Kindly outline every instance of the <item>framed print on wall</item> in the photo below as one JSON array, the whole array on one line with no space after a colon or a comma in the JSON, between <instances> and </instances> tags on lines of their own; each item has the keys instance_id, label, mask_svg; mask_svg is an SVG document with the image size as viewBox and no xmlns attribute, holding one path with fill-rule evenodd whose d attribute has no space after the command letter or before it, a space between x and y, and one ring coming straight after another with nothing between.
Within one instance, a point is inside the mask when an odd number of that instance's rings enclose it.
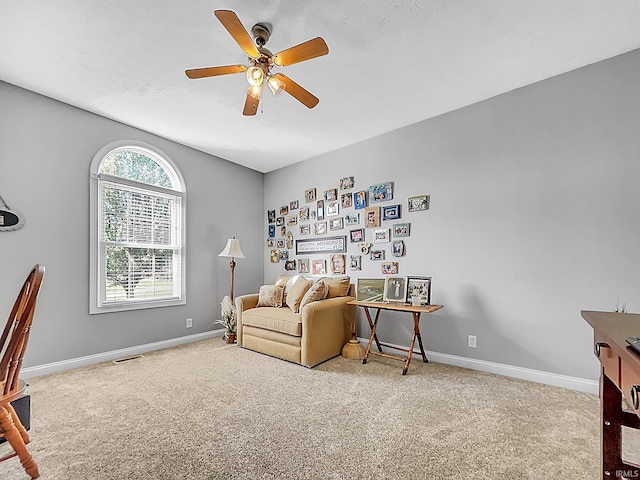
<instances>
[{"instance_id":1,"label":"framed print on wall","mask_svg":"<svg viewBox=\"0 0 640 480\"><path fill-rule=\"evenodd\" d=\"M337 216L339 213L339 202L336 200L332 201L328 201L326 202L325 215L326 217Z\"/></svg>"},{"instance_id":2,"label":"framed print on wall","mask_svg":"<svg viewBox=\"0 0 640 480\"><path fill-rule=\"evenodd\" d=\"M373 243L386 243L390 242L390 229L384 228L382 229L377 229L373 230Z\"/></svg>"},{"instance_id":3,"label":"framed print on wall","mask_svg":"<svg viewBox=\"0 0 640 480\"><path fill-rule=\"evenodd\" d=\"M345 215L345 224L348 225L358 225L360 222L360 217L359 213L352 213Z\"/></svg>"},{"instance_id":4,"label":"framed print on wall","mask_svg":"<svg viewBox=\"0 0 640 480\"><path fill-rule=\"evenodd\" d=\"M327 228L327 223L325 222L318 222L314 224L314 234L317 235L322 235L326 234Z\"/></svg>"},{"instance_id":5,"label":"framed print on wall","mask_svg":"<svg viewBox=\"0 0 640 480\"><path fill-rule=\"evenodd\" d=\"M289 208L290 212L292 210L295 210L299 208L299 204L298 200L293 200L295 201L290 201Z\"/></svg>"},{"instance_id":6,"label":"framed print on wall","mask_svg":"<svg viewBox=\"0 0 640 480\"><path fill-rule=\"evenodd\" d=\"M402 240L394 240L392 243L392 255L395 257L399 257L403 256L405 252L404 241Z\"/></svg>"},{"instance_id":7,"label":"framed print on wall","mask_svg":"<svg viewBox=\"0 0 640 480\"><path fill-rule=\"evenodd\" d=\"M305 201L306 203L310 203L316 200L316 189L314 188L312 188L305 191Z\"/></svg>"},{"instance_id":8,"label":"framed print on wall","mask_svg":"<svg viewBox=\"0 0 640 480\"><path fill-rule=\"evenodd\" d=\"M380 223L380 207L367 207L365 210L365 226L369 228L379 227Z\"/></svg>"},{"instance_id":9,"label":"framed print on wall","mask_svg":"<svg viewBox=\"0 0 640 480\"><path fill-rule=\"evenodd\" d=\"M276 211L274 210L268 210L267 213L268 223L274 223L275 221L276 215Z\"/></svg>"},{"instance_id":10,"label":"framed print on wall","mask_svg":"<svg viewBox=\"0 0 640 480\"><path fill-rule=\"evenodd\" d=\"M324 218L324 201L322 200L318 200L316 206L317 204L317 210L316 208L317 214L317 220L323 220Z\"/></svg>"},{"instance_id":11,"label":"framed print on wall","mask_svg":"<svg viewBox=\"0 0 640 480\"><path fill-rule=\"evenodd\" d=\"M410 223L402 223L400 224L394 224L392 227L393 237L406 237L410 236Z\"/></svg>"},{"instance_id":12,"label":"framed print on wall","mask_svg":"<svg viewBox=\"0 0 640 480\"><path fill-rule=\"evenodd\" d=\"M351 193L344 193L346 194L341 194L341 206L343 209L346 208L351 208L353 205L353 197Z\"/></svg>"},{"instance_id":13,"label":"framed print on wall","mask_svg":"<svg viewBox=\"0 0 640 480\"><path fill-rule=\"evenodd\" d=\"M345 177L340 179L339 186L340 190L345 190L350 189L354 187L354 177L352 176L350 177Z\"/></svg>"},{"instance_id":14,"label":"framed print on wall","mask_svg":"<svg viewBox=\"0 0 640 480\"><path fill-rule=\"evenodd\" d=\"M280 216L285 217L283 216L287 216L289 212L289 208L288 205L286 205L280 207Z\"/></svg>"},{"instance_id":15,"label":"framed print on wall","mask_svg":"<svg viewBox=\"0 0 640 480\"><path fill-rule=\"evenodd\" d=\"M317 275L322 275L326 274L326 260L322 259L316 259L312 261L312 274Z\"/></svg>"},{"instance_id":16,"label":"framed print on wall","mask_svg":"<svg viewBox=\"0 0 640 480\"><path fill-rule=\"evenodd\" d=\"M309 214L310 212L309 207L304 207L299 210L299 214L298 214L300 222L301 221L305 221L309 220Z\"/></svg>"},{"instance_id":17,"label":"framed print on wall","mask_svg":"<svg viewBox=\"0 0 640 480\"><path fill-rule=\"evenodd\" d=\"M350 258L350 269L353 271L360 271L361 269L361 255L351 255Z\"/></svg>"},{"instance_id":18,"label":"framed print on wall","mask_svg":"<svg viewBox=\"0 0 640 480\"><path fill-rule=\"evenodd\" d=\"M385 259L385 251L383 250L371 250L370 253L370 259L372 260L376 260L380 261Z\"/></svg>"},{"instance_id":19,"label":"framed print on wall","mask_svg":"<svg viewBox=\"0 0 640 480\"><path fill-rule=\"evenodd\" d=\"M340 217L339 218L335 218L329 221L329 230L331 231L340 230L344 228L343 223L343 219L344 218Z\"/></svg>"},{"instance_id":20,"label":"framed print on wall","mask_svg":"<svg viewBox=\"0 0 640 480\"><path fill-rule=\"evenodd\" d=\"M381 265L381 271L383 275L396 275L398 272L398 262L383 262Z\"/></svg>"},{"instance_id":21,"label":"framed print on wall","mask_svg":"<svg viewBox=\"0 0 640 480\"><path fill-rule=\"evenodd\" d=\"M371 185L369 188L369 199L370 203L382 202L392 200L393 198L393 182L386 182L379 184Z\"/></svg>"},{"instance_id":22,"label":"framed print on wall","mask_svg":"<svg viewBox=\"0 0 640 480\"><path fill-rule=\"evenodd\" d=\"M360 192L355 192L353 195L353 200L354 208L357 209L363 209L367 207L367 192L365 191L358 191Z\"/></svg>"},{"instance_id":23,"label":"framed print on wall","mask_svg":"<svg viewBox=\"0 0 640 480\"><path fill-rule=\"evenodd\" d=\"M298 273L309 273L309 259L298 259Z\"/></svg>"},{"instance_id":24,"label":"framed print on wall","mask_svg":"<svg viewBox=\"0 0 640 480\"><path fill-rule=\"evenodd\" d=\"M278 263L280 260L280 254L279 250L275 249L270 251L270 262L273 263Z\"/></svg>"},{"instance_id":25,"label":"framed print on wall","mask_svg":"<svg viewBox=\"0 0 640 480\"><path fill-rule=\"evenodd\" d=\"M324 200L329 201L333 201L337 200L337 189L329 189L324 192Z\"/></svg>"},{"instance_id":26,"label":"framed print on wall","mask_svg":"<svg viewBox=\"0 0 640 480\"><path fill-rule=\"evenodd\" d=\"M333 254L330 259L331 265L331 274L344 274L346 266L345 263L346 262L344 254Z\"/></svg>"},{"instance_id":27,"label":"framed print on wall","mask_svg":"<svg viewBox=\"0 0 640 480\"><path fill-rule=\"evenodd\" d=\"M407 286L406 301L410 303L412 302L412 297L419 297L421 305L431 305L431 283L432 277L424 276L409 276L407 279Z\"/></svg>"},{"instance_id":28,"label":"framed print on wall","mask_svg":"<svg viewBox=\"0 0 640 480\"><path fill-rule=\"evenodd\" d=\"M299 228L300 232L300 235L310 235L311 231L310 225L308 224L300 224Z\"/></svg>"},{"instance_id":29,"label":"framed print on wall","mask_svg":"<svg viewBox=\"0 0 640 480\"><path fill-rule=\"evenodd\" d=\"M365 241L364 240L364 229L356 229L350 231L350 240L352 243Z\"/></svg>"},{"instance_id":30,"label":"framed print on wall","mask_svg":"<svg viewBox=\"0 0 640 480\"><path fill-rule=\"evenodd\" d=\"M399 219L400 217L400 205L398 204L399 205L394 205L386 206L382 207L382 219L384 220L388 220Z\"/></svg>"},{"instance_id":31,"label":"framed print on wall","mask_svg":"<svg viewBox=\"0 0 640 480\"><path fill-rule=\"evenodd\" d=\"M395 276L390 276L385 279L384 302L405 302L406 296L407 279L405 277Z\"/></svg>"},{"instance_id":32,"label":"framed print on wall","mask_svg":"<svg viewBox=\"0 0 640 480\"><path fill-rule=\"evenodd\" d=\"M411 212L427 210L429 207L430 196L426 195L421 195L408 198L408 211Z\"/></svg>"},{"instance_id":33,"label":"framed print on wall","mask_svg":"<svg viewBox=\"0 0 640 480\"><path fill-rule=\"evenodd\" d=\"M286 271L295 271L297 268L296 264L296 260L295 259L293 260L287 260L285 261L285 265L284 267Z\"/></svg>"},{"instance_id":34,"label":"framed print on wall","mask_svg":"<svg viewBox=\"0 0 640 480\"><path fill-rule=\"evenodd\" d=\"M356 301L367 302L382 303L384 298L385 278L358 278L356 282Z\"/></svg>"}]
</instances>

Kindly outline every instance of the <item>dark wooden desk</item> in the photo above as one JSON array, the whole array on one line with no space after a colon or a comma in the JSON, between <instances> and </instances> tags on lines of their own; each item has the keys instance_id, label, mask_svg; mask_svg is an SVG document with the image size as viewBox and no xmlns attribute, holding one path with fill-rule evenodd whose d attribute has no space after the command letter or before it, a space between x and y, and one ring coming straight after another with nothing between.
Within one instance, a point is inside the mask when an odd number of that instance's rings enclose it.
<instances>
[{"instance_id":1,"label":"dark wooden desk","mask_svg":"<svg viewBox=\"0 0 640 480\"><path fill-rule=\"evenodd\" d=\"M435 305L415 306L398 303L387 303L363 302L353 300L347 304L359 306L363 308L368 322L371 329L371 333L363 361L363 365L367 363L369 355L371 354L402 361L404 362L402 374L406 376L412 356L416 338L417 338L423 362L427 363L428 359L424 350L419 325L420 317L422 313L431 313L444 307L441 305ZM381 310L405 312L412 314L414 325L413 333L410 344L409 349L407 349L379 342L376 332ZM403 357L382 352L382 346L407 352L407 355ZM369 311L370 307L376 310L375 318L373 321ZM372 344L375 340L379 352L371 351Z\"/></svg>"},{"instance_id":2,"label":"dark wooden desk","mask_svg":"<svg viewBox=\"0 0 640 480\"><path fill-rule=\"evenodd\" d=\"M594 352L601 364L600 386L601 422L601 479L628 478L640 478L640 466L624 461L622 457L622 427L640 429L640 354L636 353L625 341L626 338L640 336L640 314L627 314L611 312L581 311L582 317L594 328ZM623 410L622 403L623 396L633 411Z\"/></svg>"}]
</instances>

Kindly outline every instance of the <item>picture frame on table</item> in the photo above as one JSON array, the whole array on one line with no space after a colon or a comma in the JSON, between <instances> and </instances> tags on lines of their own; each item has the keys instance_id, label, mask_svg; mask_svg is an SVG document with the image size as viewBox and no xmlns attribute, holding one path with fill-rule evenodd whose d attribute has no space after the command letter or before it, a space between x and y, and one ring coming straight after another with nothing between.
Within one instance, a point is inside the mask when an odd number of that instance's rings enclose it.
<instances>
[{"instance_id":1,"label":"picture frame on table","mask_svg":"<svg viewBox=\"0 0 640 480\"><path fill-rule=\"evenodd\" d=\"M362 190L364 191L360 191L353 193L353 204L355 209L362 209L366 208L368 204L367 201L367 191Z\"/></svg>"},{"instance_id":2,"label":"picture frame on table","mask_svg":"<svg viewBox=\"0 0 640 480\"><path fill-rule=\"evenodd\" d=\"M356 281L356 300L361 302L382 303L384 302L385 278L358 278Z\"/></svg>"},{"instance_id":3,"label":"picture frame on table","mask_svg":"<svg viewBox=\"0 0 640 480\"><path fill-rule=\"evenodd\" d=\"M343 222L343 218L342 217L338 217L338 218L331 219L329 222L329 230L331 231L340 230L344 228Z\"/></svg>"},{"instance_id":4,"label":"picture frame on table","mask_svg":"<svg viewBox=\"0 0 640 480\"><path fill-rule=\"evenodd\" d=\"M382 219L385 220L390 220L399 219L400 217L400 206L398 203L397 205L393 205L385 206L382 207Z\"/></svg>"},{"instance_id":5,"label":"picture frame on table","mask_svg":"<svg viewBox=\"0 0 640 480\"><path fill-rule=\"evenodd\" d=\"M311 261L312 273L314 275L325 275L326 273L326 260L322 259L316 259Z\"/></svg>"},{"instance_id":6,"label":"picture frame on table","mask_svg":"<svg viewBox=\"0 0 640 480\"><path fill-rule=\"evenodd\" d=\"M393 199L393 182L386 182L384 183L376 184L369 186L369 202L374 203L388 201Z\"/></svg>"},{"instance_id":7,"label":"picture frame on table","mask_svg":"<svg viewBox=\"0 0 640 480\"><path fill-rule=\"evenodd\" d=\"M410 228L411 224L409 223L400 223L398 224L393 224L392 227L393 236L394 238L399 237L406 237L410 236Z\"/></svg>"},{"instance_id":8,"label":"picture frame on table","mask_svg":"<svg viewBox=\"0 0 640 480\"><path fill-rule=\"evenodd\" d=\"M408 198L408 211L411 212L429 210L430 196L426 195L419 195L417 196L413 196Z\"/></svg>"},{"instance_id":9,"label":"picture frame on table","mask_svg":"<svg viewBox=\"0 0 640 480\"><path fill-rule=\"evenodd\" d=\"M407 281L406 277L400 276L390 276L385 278L384 302L400 302L404 303L406 298Z\"/></svg>"},{"instance_id":10,"label":"picture frame on table","mask_svg":"<svg viewBox=\"0 0 640 480\"><path fill-rule=\"evenodd\" d=\"M406 302L412 303L412 297L418 297L421 305L431 305L431 291L432 277L428 276L407 276L407 283Z\"/></svg>"},{"instance_id":11,"label":"picture frame on table","mask_svg":"<svg viewBox=\"0 0 640 480\"><path fill-rule=\"evenodd\" d=\"M357 229L353 230L350 230L350 242L352 243L363 242L365 237L365 234L364 229Z\"/></svg>"},{"instance_id":12,"label":"picture frame on table","mask_svg":"<svg viewBox=\"0 0 640 480\"><path fill-rule=\"evenodd\" d=\"M316 199L316 188L312 188L310 189L305 190L305 202L308 203L314 202Z\"/></svg>"}]
</instances>

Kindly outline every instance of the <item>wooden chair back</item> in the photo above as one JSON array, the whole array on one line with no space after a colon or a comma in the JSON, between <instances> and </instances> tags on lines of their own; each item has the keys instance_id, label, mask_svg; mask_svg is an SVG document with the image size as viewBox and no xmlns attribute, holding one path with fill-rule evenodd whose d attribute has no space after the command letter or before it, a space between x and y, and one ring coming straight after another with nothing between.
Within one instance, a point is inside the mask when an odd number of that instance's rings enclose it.
<instances>
[{"instance_id":1,"label":"wooden chair back","mask_svg":"<svg viewBox=\"0 0 640 480\"><path fill-rule=\"evenodd\" d=\"M10 399L19 389L19 375L30 332L38 293L44 276L45 266L35 265L25 281L19 293L0 339L0 398L5 401Z\"/></svg>"}]
</instances>

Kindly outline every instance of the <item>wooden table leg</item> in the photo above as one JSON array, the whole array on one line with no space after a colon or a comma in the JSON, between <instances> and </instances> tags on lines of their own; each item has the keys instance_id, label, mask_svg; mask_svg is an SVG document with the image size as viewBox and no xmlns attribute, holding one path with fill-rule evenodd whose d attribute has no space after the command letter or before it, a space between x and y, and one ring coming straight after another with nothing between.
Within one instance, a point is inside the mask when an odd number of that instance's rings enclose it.
<instances>
[{"instance_id":1,"label":"wooden table leg","mask_svg":"<svg viewBox=\"0 0 640 480\"><path fill-rule=\"evenodd\" d=\"M364 310L371 329L371 333L366 351L362 363L366 364L370 353L372 344L375 338L375 340L379 351L382 352L382 348L377 338L376 332L377 326L378 321L380 313L380 309L377 310L374 322L371 318L368 307L364 307Z\"/></svg>"},{"instance_id":2,"label":"wooden table leg","mask_svg":"<svg viewBox=\"0 0 640 480\"><path fill-rule=\"evenodd\" d=\"M420 329L419 330L420 312L413 312L414 326L414 330L416 334L418 341L423 362L428 363L429 361L427 357L423 346Z\"/></svg>"},{"instance_id":3,"label":"wooden table leg","mask_svg":"<svg viewBox=\"0 0 640 480\"><path fill-rule=\"evenodd\" d=\"M621 469L623 464L621 455L622 449L622 426L623 420L621 406L621 393L613 382L602 371L600 383L601 417L602 479L613 479L616 471Z\"/></svg>"}]
</instances>

